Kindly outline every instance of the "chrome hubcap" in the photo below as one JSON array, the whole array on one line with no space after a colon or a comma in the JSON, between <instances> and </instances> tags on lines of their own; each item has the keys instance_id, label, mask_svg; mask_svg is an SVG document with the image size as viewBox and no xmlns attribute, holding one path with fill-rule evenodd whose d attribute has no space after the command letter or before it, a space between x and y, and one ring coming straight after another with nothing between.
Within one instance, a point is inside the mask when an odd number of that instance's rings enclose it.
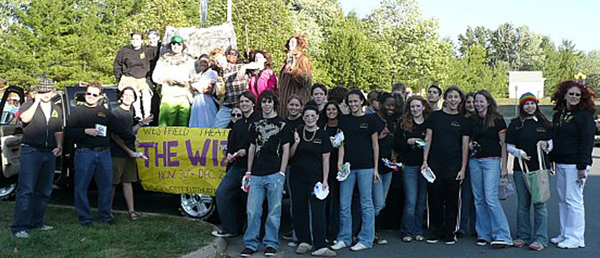
<instances>
[{"instance_id":1,"label":"chrome hubcap","mask_svg":"<svg viewBox=\"0 0 600 258\"><path fill-rule=\"evenodd\" d=\"M5 197L11 194L16 188L16 183L14 183L0 188L0 197Z\"/></svg>"},{"instance_id":2,"label":"chrome hubcap","mask_svg":"<svg viewBox=\"0 0 600 258\"><path fill-rule=\"evenodd\" d=\"M181 194L181 207L189 216L198 218L206 216L210 212L213 207L213 200L212 196L208 195L198 194Z\"/></svg>"}]
</instances>

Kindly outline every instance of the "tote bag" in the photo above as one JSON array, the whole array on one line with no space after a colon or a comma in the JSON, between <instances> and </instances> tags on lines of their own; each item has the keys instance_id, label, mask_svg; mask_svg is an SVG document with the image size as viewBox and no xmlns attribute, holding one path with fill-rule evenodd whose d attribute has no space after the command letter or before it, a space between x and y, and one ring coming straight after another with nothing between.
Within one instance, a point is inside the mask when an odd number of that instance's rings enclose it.
<instances>
[{"instance_id":1,"label":"tote bag","mask_svg":"<svg viewBox=\"0 0 600 258\"><path fill-rule=\"evenodd\" d=\"M531 195L531 201L533 204L537 204L546 202L550 197L549 171L546 167L543 153L539 144L537 146L537 153L539 165L539 169L535 171L529 171L526 163L519 159L519 164L520 164L524 174L524 180L527 188Z\"/></svg>"}]
</instances>

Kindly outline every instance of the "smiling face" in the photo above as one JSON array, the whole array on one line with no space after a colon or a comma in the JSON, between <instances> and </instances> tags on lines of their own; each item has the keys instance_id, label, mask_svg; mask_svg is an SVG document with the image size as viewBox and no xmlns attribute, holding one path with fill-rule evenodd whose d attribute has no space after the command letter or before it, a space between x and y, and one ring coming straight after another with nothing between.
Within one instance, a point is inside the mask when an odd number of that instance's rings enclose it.
<instances>
[{"instance_id":1,"label":"smiling face","mask_svg":"<svg viewBox=\"0 0 600 258\"><path fill-rule=\"evenodd\" d=\"M410 109L411 115L416 118L417 117L421 117L423 114L424 107L421 101L417 99L413 99L415 100L412 100L409 107Z\"/></svg>"},{"instance_id":2,"label":"smiling face","mask_svg":"<svg viewBox=\"0 0 600 258\"><path fill-rule=\"evenodd\" d=\"M159 40L159 36L156 34L153 33L148 35L148 41L149 45L153 47L157 47L158 45Z\"/></svg>"},{"instance_id":3,"label":"smiling face","mask_svg":"<svg viewBox=\"0 0 600 258\"><path fill-rule=\"evenodd\" d=\"M465 108L468 113L475 113L474 98L471 96L469 96L465 101Z\"/></svg>"},{"instance_id":4,"label":"smiling face","mask_svg":"<svg viewBox=\"0 0 600 258\"><path fill-rule=\"evenodd\" d=\"M87 106L96 106L101 96L100 90L98 88L94 87L87 87L85 98Z\"/></svg>"},{"instance_id":5,"label":"smiling face","mask_svg":"<svg viewBox=\"0 0 600 258\"><path fill-rule=\"evenodd\" d=\"M454 111L458 110L458 107L461 101L461 99L460 94L456 91L451 91L447 93L446 96L445 100L446 106L450 111Z\"/></svg>"},{"instance_id":6,"label":"smiling face","mask_svg":"<svg viewBox=\"0 0 600 258\"><path fill-rule=\"evenodd\" d=\"M237 107L232 109L231 114L232 122L234 123L241 119L243 115L241 108L237 108Z\"/></svg>"},{"instance_id":7,"label":"smiling face","mask_svg":"<svg viewBox=\"0 0 600 258\"><path fill-rule=\"evenodd\" d=\"M316 126L316 123L319 117L316 111L314 110L308 110L304 112L303 116L303 120L307 128L312 128Z\"/></svg>"},{"instance_id":8,"label":"smiling face","mask_svg":"<svg viewBox=\"0 0 600 258\"><path fill-rule=\"evenodd\" d=\"M566 99L567 107L570 108L576 106L580 103L581 99L581 90L577 87L571 87L567 92L564 97L565 101Z\"/></svg>"},{"instance_id":9,"label":"smiling face","mask_svg":"<svg viewBox=\"0 0 600 258\"><path fill-rule=\"evenodd\" d=\"M534 115L534 114L537 109L537 105L534 101L530 100L529 100L525 102L523 106L523 110L524 110L526 114L531 116Z\"/></svg>"},{"instance_id":10,"label":"smiling face","mask_svg":"<svg viewBox=\"0 0 600 258\"><path fill-rule=\"evenodd\" d=\"M352 95L348 95L348 105L352 113L358 113L361 111L363 103L363 100L356 94L350 94Z\"/></svg>"},{"instance_id":11,"label":"smiling face","mask_svg":"<svg viewBox=\"0 0 600 258\"><path fill-rule=\"evenodd\" d=\"M383 104L382 109L383 107L383 111L386 115L390 116L394 115L396 103L394 98L387 98Z\"/></svg>"},{"instance_id":12,"label":"smiling face","mask_svg":"<svg viewBox=\"0 0 600 258\"><path fill-rule=\"evenodd\" d=\"M173 41L170 45L172 52L176 54L180 54L183 50L183 43L174 42Z\"/></svg>"},{"instance_id":13,"label":"smiling face","mask_svg":"<svg viewBox=\"0 0 600 258\"><path fill-rule=\"evenodd\" d=\"M135 101L135 95L134 91L130 88L126 88L128 89L125 89L121 96L121 101L124 105L129 106Z\"/></svg>"},{"instance_id":14,"label":"smiling face","mask_svg":"<svg viewBox=\"0 0 600 258\"><path fill-rule=\"evenodd\" d=\"M209 67L209 61L206 59L200 59L196 62L198 62L198 69L202 72L206 71Z\"/></svg>"},{"instance_id":15,"label":"smiling face","mask_svg":"<svg viewBox=\"0 0 600 258\"><path fill-rule=\"evenodd\" d=\"M289 115L289 116L294 117L298 116L300 113L301 109L301 105L299 100L294 98L289 101L287 107Z\"/></svg>"},{"instance_id":16,"label":"smiling face","mask_svg":"<svg viewBox=\"0 0 600 258\"><path fill-rule=\"evenodd\" d=\"M326 114L328 119L331 120L337 119L338 115L338 109L334 106L336 105L331 104L326 106Z\"/></svg>"},{"instance_id":17,"label":"smiling face","mask_svg":"<svg viewBox=\"0 0 600 258\"><path fill-rule=\"evenodd\" d=\"M261 106L263 116L267 116L272 114L274 111L274 101L270 99L262 99Z\"/></svg>"},{"instance_id":18,"label":"smiling face","mask_svg":"<svg viewBox=\"0 0 600 258\"><path fill-rule=\"evenodd\" d=\"M475 103L474 103L476 111L481 114L488 111L487 110L488 106L490 105L487 99L484 95L478 94L476 94L475 97Z\"/></svg>"},{"instance_id":19,"label":"smiling face","mask_svg":"<svg viewBox=\"0 0 600 258\"><path fill-rule=\"evenodd\" d=\"M249 99L244 96L240 96L240 100L239 102L240 108L243 113L247 113L252 110L254 109L254 103Z\"/></svg>"}]
</instances>

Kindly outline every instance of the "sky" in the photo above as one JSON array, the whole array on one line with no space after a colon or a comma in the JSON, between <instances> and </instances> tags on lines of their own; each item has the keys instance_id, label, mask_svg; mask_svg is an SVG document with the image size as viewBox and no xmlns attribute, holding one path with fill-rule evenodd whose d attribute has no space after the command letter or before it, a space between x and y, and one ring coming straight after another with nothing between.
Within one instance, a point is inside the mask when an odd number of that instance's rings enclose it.
<instances>
[{"instance_id":1,"label":"sky","mask_svg":"<svg viewBox=\"0 0 600 258\"><path fill-rule=\"evenodd\" d=\"M600 0L595 0L465 0L418 0L423 17L434 18L438 20L440 38L448 37L456 43L458 35L465 32L468 27L484 26L491 29L496 29L501 23L512 22L516 28L526 24L535 33L549 36L558 47L564 38L571 40L575 45L577 49L586 51L595 50L600 50ZM379 5L379 0L339 0L346 13L353 10L363 17Z\"/></svg>"}]
</instances>

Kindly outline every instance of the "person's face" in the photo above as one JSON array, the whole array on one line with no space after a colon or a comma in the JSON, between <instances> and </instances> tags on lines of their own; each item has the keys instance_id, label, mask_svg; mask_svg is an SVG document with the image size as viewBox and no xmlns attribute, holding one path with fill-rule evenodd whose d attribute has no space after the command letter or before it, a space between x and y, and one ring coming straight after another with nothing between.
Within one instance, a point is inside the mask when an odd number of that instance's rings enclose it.
<instances>
[{"instance_id":1,"label":"person's face","mask_svg":"<svg viewBox=\"0 0 600 258\"><path fill-rule=\"evenodd\" d=\"M371 103L370 105L374 111L378 111L380 108L380 102L377 100L371 100L370 103Z\"/></svg>"},{"instance_id":2,"label":"person's face","mask_svg":"<svg viewBox=\"0 0 600 258\"><path fill-rule=\"evenodd\" d=\"M471 96L467 98L465 104L465 109L470 113L475 113L474 98Z\"/></svg>"},{"instance_id":3,"label":"person's face","mask_svg":"<svg viewBox=\"0 0 600 258\"><path fill-rule=\"evenodd\" d=\"M130 90L125 90L122 95L121 98L122 103L128 106L130 106L135 100L135 94L132 90L128 89Z\"/></svg>"},{"instance_id":4,"label":"person's face","mask_svg":"<svg viewBox=\"0 0 600 258\"><path fill-rule=\"evenodd\" d=\"M289 115L294 117L300 114L300 111L301 107L300 103L297 99L293 99L289 101L288 106L287 105Z\"/></svg>"},{"instance_id":5,"label":"person's face","mask_svg":"<svg viewBox=\"0 0 600 258\"><path fill-rule=\"evenodd\" d=\"M100 94L100 90L98 88L92 87L88 87L86 91L85 99L87 104L91 106L96 106L101 96Z\"/></svg>"},{"instance_id":6,"label":"person's face","mask_svg":"<svg viewBox=\"0 0 600 258\"><path fill-rule=\"evenodd\" d=\"M432 103L436 103L439 101L440 97L440 92L435 88L431 88L427 90L429 91L428 92L427 97L428 102Z\"/></svg>"},{"instance_id":7,"label":"person's face","mask_svg":"<svg viewBox=\"0 0 600 258\"><path fill-rule=\"evenodd\" d=\"M52 91L38 92L36 95L36 97L39 97L41 102L46 103L50 102L51 98L54 96L55 92L55 90L50 90Z\"/></svg>"},{"instance_id":8,"label":"person's face","mask_svg":"<svg viewBox=\"0 0 600 258\"><path fill-rule=\"evenodd\" d=\"M395 111L395 105L396 103L394 98L387 98L383 104L383 107L385 114L390 116L394 115Z\"/></svg>"},{"instance_id":9,"label":"person's face","mask_svg":"<svg viewBox=\"0 0 600 258\"><path fill-rule=\"evenodd\" d=\"M537 106L535 102L530 100L529 100L525 102L523 106L523 109L527 115L533 115L537 109Z\"/></svg>"},{"instance_id":10,"label":"person's face","mask_svg":"<svg viewBox=\"0 0 600 258\"><path fill-rule=\"evenodd\" d=\"M319 105L320 105L324 103L326 98L325 93L321 88L315 88L312 95L314 101Z\"/></svg>"},{"instance_id":11,"label":"person's face","mask_svg":"<svg viewBox=\"0 0 600 258\"><path fill-rule=\"evenodd\" d=\"M571 87L567 92L564 97L569 107L577 106L580 103L581 99L581 90L577 87Z\"/></svg>"},{"instance_id":12,"label":"person's face","mask_svg":"<svg viewBox=\"0 0 600 258\"><path fill-rule=\"evenodd\" d=\"M416 99L414 100L412 100L409 107L411 114L414 117L421 117L423 113L424 107L421 101Z\"/></svg>"},{"instance_id":13,"label":"person's face","mask_svg":"<svg viewBox=\"0 0 600 258\"><path fill-rule=\"evenodd\" d=\"M268 115L274 112L274 104L273 100L269 99L263 99L261 103L261 107L263 114L264 115Z\"/></svg>"},{"instance_id":14,"label":"person's face","mask_svg":"<svg viewBox=\"0 0 600 258\"><path fill-rule=\"evenodd\" d=\"M199 70L203 72L207 70L209 68L209 64L208 60L204 59L201 59L196 62L198 62L198 66Z\"/></svg>"},{"instance_id":15,"label":"person's face","mask_svg":"<svg viewBox=\"0 0 600 258\"><path fill-rule=\"evenodd\" d=\"M254 62L259 63L264 65L265 64L267 60L264 56L263 54L259 53L258 53L255 55Z\"/></svg>"},{"instance_id":16,"label":"person's face","mask_svg":"<svg viewBox=\"0 0 600 258\"><path fill-rule=\"evenodd\" d=\"M290 51L294 51L296 49L297 45L297 39L294 37L289 40L289 49Z\"/></svg>"},{"instance_id":17,"label":"person's face","mask_svg":"<svg viewBox=\"0 0 600 258\"><path fill-rule=\"evenodd\" d=\"M180 54L183 50L183 43L173 42L170 44L172 52L176 54Z\"/></svg>"},{"instance_id":18,"label":"person's face","mask_svg":"<svg viewBox=\"0 0 600 258\"><path fill-rule=\"evenodd\" d=\"M356 94L352 94L348 96L348 105L352 113L356 113L360 112L361 109L363 104L363 100Z\"/></svg>"},{"instance_id":19,"label":"person's face","mask_svg":"<svg viewBox=\"0 0 600 258\"><path fill-rule=\"evenodd\" d=\"M316 111L312 110L307 110L309 111L304 112L303 119L304 122L307 127L312 127L316 126L316 123L319 117Z\"/></svg>"},{"instance_id":20,"label":"person's face","mask_svg":"<svg viewBox=\"0 0 600 258\"><path fill-rule=\"evenodd\" d=\"M326 114L328 119L332 120L337 118L338 116L338 112L337 108L333 105L328 105L326 108Z\"/></svg>"},{"instance_id":21,"label":"person's face","mask_svg":"<svg viewBox=\"0 0 600 258\"><path fill-rule=\"evenodd\" d=\"M142 37L141 36L136 34L131 37L131 41L130 41L133 48L137 50L138 49L140 49L143 43Z\"/></svg>"},{"instance_id":22,"label":"person's face","mask_svg":"<svg viewBox=\"0 0 600 258\"><path fill-rule=\"evenodd\" d=\"M240 119L241 119L243 114L241 109L239 108L234 108L231 112L232 122L236 122Z\"/></svg>"},{"instance_id":23,"label":"person's face","mask_svg":"<svg viewBox=\"0 0 600 258\"><path fill-rule=\"evenodd\" d=\"M486 98L486 97L480 94L476 94L478 95L475 95L475 108L478 113L482 113L488 109L489 103Z\"/></svg>"},{"instance_id":24,"label":"person's face","mask_svg":"<svg viewBox=\"0 0 600 258\"><path fill-rule=\"evenodd\" d=\"M253 109L254 108L254 104L253 103L250 99L243 96L241 96L240 99L240 108L242 112L247 113Z\"/></svg>"},{"instance_id":25,"label":"person's face","mask_svg":"<svg viewBox=\"0 0 600 258\"><path fill-rule=\"evenodd\" d=\"M238 60L237 53L238 55L238 52L234 50L231 50L227 56L227 61L232 64L237 64Z\"/></svg>"},{"instance_id":26,"label":"person's face","mask_svg":"<svg viewBox=\"0 0 600 258\"><path fill-rule=\"evenodd\" d=\"M149 35L148 36L148 42L150 46L154 47L158 46L159 38L160 37L156 34L151 34Z\"/></svg>"},{"instance_id":27,"label":"person's face","mask_svg":"<svg viewBox=\"0 0 600 258\"><path fill-rule=\"evenodd\" d=\"M459 93L455 91L452 91L448 93L446 98L445 100L447 104L446 104L449 109L453 111L458 109L458 105L460 104L461 100Z\"/></svg>"}]
</instances>

